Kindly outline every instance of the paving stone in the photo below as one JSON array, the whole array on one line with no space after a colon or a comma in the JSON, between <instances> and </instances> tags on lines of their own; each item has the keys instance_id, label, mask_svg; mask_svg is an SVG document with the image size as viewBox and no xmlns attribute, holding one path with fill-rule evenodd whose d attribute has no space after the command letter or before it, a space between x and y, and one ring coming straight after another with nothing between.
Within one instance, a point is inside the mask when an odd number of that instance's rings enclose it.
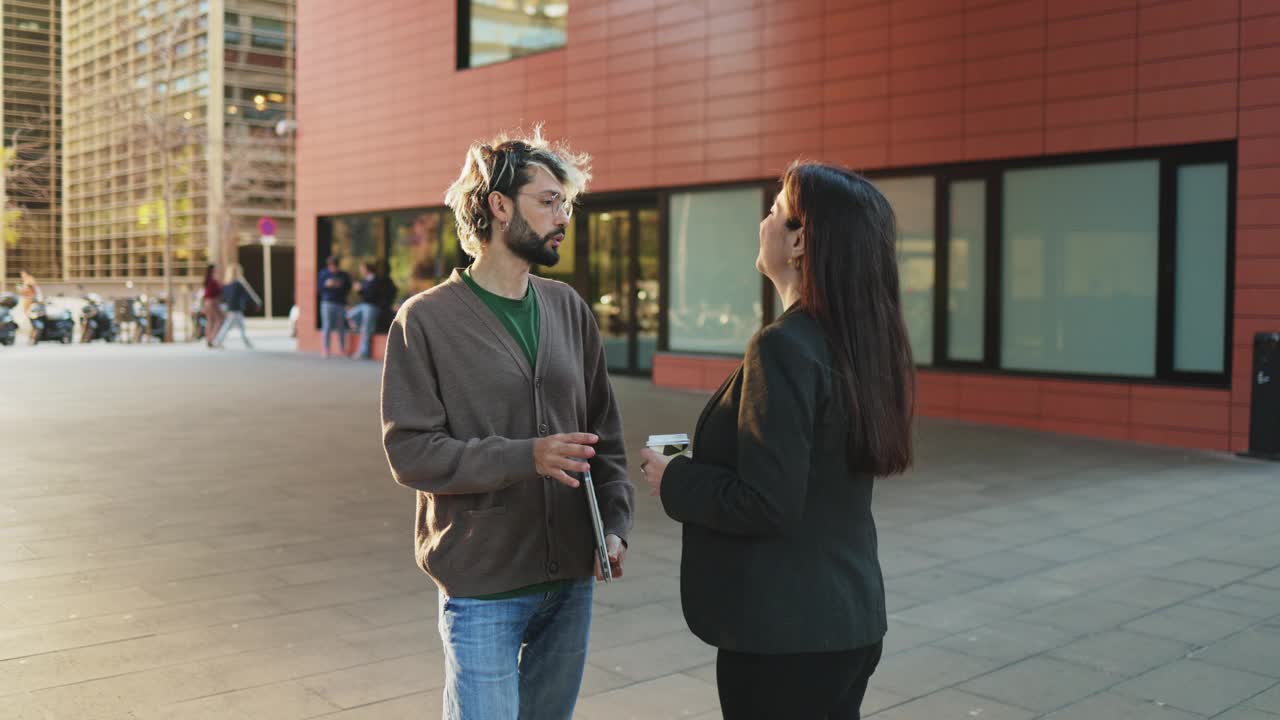
<instances>
[{"instance_id":1,"label":"paving stone","mask_svg":"<svg viewBox=\"0 0 1280 720\"><path fill-rule=\"evenodd\" d=\"M443 686L444 682L444 659L441 655L424 653L364 664L326 673L308 676L296 682L335 706L345 709L378 702Z\"/></svg>"},{"instance_id":2,"label":"paving stone","mask_svg":"<svg viewBox=\"0 0 1280 720\"><path fill-rule=\"evenodd\" d=\"M1280 648L1280 627L1262 626L1253 626L1217 642L1195 653L1197 659L1214 664L1251 672L1280 680L1280 662L1277 662L1277 648Z\"/></svg>"},{"instance_id":3,"label":"paving stone","mask_svg":"<svg viewBox=\"0 0 1280 720\"><path fill-rule=\"evenodd\" d=\"M958 632L982 626L997 621L1011 618L1020 611L991 603L972 599L967 596L959 596L917 606L900 613L895 613L895 617L910 623L948 632Z\"/></svg>"},{"instance_id":4,"label":"paving stone","mask_svg":"<svg viewBox=\"0 0 1280 720\"><path fill-rule=\"evenodd\" d=\"M1164 637L1195 645L1206 645L1240 631L1257 621L1251 618L1188 604L1182 604L1149 614L1125 624L1123 628Z\"/></svg>"},{"instance_id":5,"label":"paving stone","mask_svg":"<svg viewBox=\"0 0 1280 720\"><path fill-rule=\"evenodd\" d=\"M1032 657L961 684L959 689L1041 713L1048 712L1088 697L1121 680L1119 676L1047 657Z\"/></svg>"},{"instance_id":6,"label":"paving stone","mask_svg":"<svg viewBox=\"0 0 1280 720\"><path fill-rule=\"evenodd\" d=\"M24 481L0 483L0 647L38 653L0 661L0 716L25 720L250 719L316 716L340 720L438 719L443 677L434 585L412 562L412 492L391 482L376 431L379 372L374 364L328 362L277 350L264 338L263 351L212 354L194 346L40 347L5 355L6 373L58 375L62 394L40 393L36 385L14 384L0 410L10 448L5 470ZM910 474L877 483L876 504L891 621L885 656L864 700L863 714L926 720L981 708L987 717L1038 717L1051 702L1067 703L1051 717L1061 720L1180 720L1200 716L1103 687L1076 698L1104 679L1158 685L1159 675L1130 676L1178 648L1204 645L1189 660L1175 656L1152 673L1195 661L1205 674L1167 679L1168 686L1230 705L1218 720L1280 720L1280 650L1271 639L1280 627L1280 538L1273 521L1280 499L1272 468L1216 455L1008 430L921 418L918 463ZM678 592L681 528L641 491L626 579L597 592L592 647L584 677L581 717L717 718L713 650L684 629ZM692 428L706 394L660 390L643 380L615 378L631 449L657 428ZM145 375L155 390L144 397L89 377ZM37 439L52 431L78 438L76 455L49 454ZM121 454L144 424L156 452ZM234 450L209 461L210 438Z\"/></svg>"},{"instance_id":7,"label":"paving stone","mask_svg":"<svg viewBox=\"0 0 1280 720\"><path fill-rule=\"evenodd\" d=\"M1073 704L1062 710L1044 716L1046 720L1199 720L1204 716L1192 714L1150 701L1136 699L1110 692L1103 692Z\"/></svg>"},{"instance_id":8,"label":"paving stone","mask_svg":"<svg viewBox=\"0 0 1280 720\"><path fill-rule=\"evenodd\" d=\"M1212 592L1189 600L1188 604L1254 618L1264 619L1274 616L1280 607L1280 588L1270 588L1246 583L1233 584Z\"/></svg>"},{"instance_id":9,"label":"paving stone","mask_svg":"<svg viewBox=\"0 0 1280 720\"><path fill-rule=\"evenodd\" d=\"M1249 699L1246 704L1253 708L1280 715L1280 683L1270 689Z\"/></svg>"},{"instance_id":10,"label":"paving stone","mask_svg":"<svg viewBox=\"0 0 1280 720\"><path fill-rule=\"evenodd\" d=\"M1076 635L1045 625L1035 625L1012 620L992 624L966 632L959 633L933 643L938 647L996 661L1000 665L1009 664L1070 643Z\"/></svg>"},{"instance_id":11,"label":"paving stone","mask_svg":"<svg viewBox=\"0 0 1280 720\"><path fill-rule=\"evenodd\" d=\"M1163 578L1216 588L1222 587L1249 577L1258 573L1257 568L1225 562L1196 559L1173 565L1169 567L1148 572L1152 577Z\"/></svg>"},{"instance_id":12,"label":"paving stone","mask_svg":"<svg viewBox=\"0 0 1280 720\"><path fill-rule=\"evenodd\" d=\"M1210 716L1221 713L1245 701L1276 683L1274 679L1197 660L1181 660L1153 670L1137 678L1117 685L1115 691L1138 699L1159 702L1190 712Z\"/></svg>"},{"instance_id":13,"label":"paving stone","mask_svg":"<svg viewBox=\"0 0 1280 720\"><path fill-rule=\"evenodd\" d=\"M1051 561L1025 554L1017 551L1005 550L984 555L954 564L951 569L968 574L992 578L998 580L1008 580L1024 576L1056 564Z\"/></svg>"},{"instance_id":14,"label":"paving stone","mask_svg":"<svg viewBox=\"0 0 1280 720\"><path fill-rule=\"evenodd\" d=\"M966 594L967 598L982 602L987 602L1019 610L1028 610L1056 603L1079 595L1082 591L1068 585L1032 576L997 583Z\"/></svg>"},{"instance_id":15,"label":"paving stone","mask_svg":"<svg viewBox=\"0 0 1280 720\"><path fill-rule=\"evenodd\" d=\"M718 707L718 695L716 687L684 674L676 673L579 700L574 717L583 720L647 720L651 718L683 718L696 716Z\"/></svg>"},{"instance_id":16,"label":"paving stone","mask_svg":"<svg viewBox=\"0 0 1280 720\"><path fill-rule=\"evenodd\" d=\"M1029 720L1036 715L1024 709L1014 707L956 690L948 690L940 691L869 716L873 720L920 720L926 718L933 720L972 720L977 717L986 720Z\"/></svg>"},{"instance_id":17,"label":"paving stone","mask_svg":"<svg viewBox=\"0 0 1280 720\"><path fill-rule=\"evenodd\" d=\"M1137 676L1153 668L1187 656L1192 649L1191 645L1173 640L1124 630L1113 630L1092 635L1051 651L1050 656L1127 677Z\"/></svg>"},{"instance_id":18,"label":"paving stone","mask_svg":"<svg viewBox=\"0 0 1280 720\"><path fill-rule=\"evenodd\" d=\"M1066 631L1084 634L1104 631L1146 614L1148 610L1143 608L1116 601L1089 595L1069 599L1019 615L1016 619L1025 623L1044 624Z\"/></svg>"},{"instance_id":19,"label":"paving stone","mask_svg":"<svg viewBox=\"0 0 1280 720\"><path fill-rule=\"evenodd\" d=\"M924 646L883 659L873 677L875 686L905 698L916 698L956 684L985 673L998 666L996 661L930 646Z\"/></svg>"},{"instance_id":20,"label":"paving stone","mask_svg":"<svg viewBox=\"0 0 1280 720\"><path fill-rule=\"evenodd\" d=\"M1113 550L1117 547L1112 544L1072 534L1043 540L1019 547L1018 551L1024 554L1059 563L1072 562Z\"/></svg>"}]
</instances>

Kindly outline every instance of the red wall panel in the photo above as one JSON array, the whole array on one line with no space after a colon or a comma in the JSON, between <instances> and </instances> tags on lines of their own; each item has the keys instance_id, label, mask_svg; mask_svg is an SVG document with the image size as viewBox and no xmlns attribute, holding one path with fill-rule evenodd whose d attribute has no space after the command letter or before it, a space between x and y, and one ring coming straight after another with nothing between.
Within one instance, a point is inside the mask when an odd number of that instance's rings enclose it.
<instances>
[{"instance_id":1,"label":"red wall panel","mask_svg":"<svg viewBox=\"0 0 1280 720\"><path fill-rule=\"evenodd\" d=\"M567 49L474 70L456 71L454 0L309 0L299 4L298 295L305 317L314 317L315 221L321 215L439 204L470 140L545 121L547 133L595 156L595 191L773 178L793 157L809 156L871 169L1240 138L1233 391L1202 391L1189 401L1181 390L1116 383L1031 380L925 371L920 382L921 412L1065 432L1222 449L1240 449L1246 441L1252 331L1280 328L1280 74L1280 4L1272 0L721 0L573 0ZM654 381L684 387L713 388L735 365L730 361L671 355L658 358ZM318 349L318 333L304 321L298 342L303 349Z\"/></svg>"}]
</instances>

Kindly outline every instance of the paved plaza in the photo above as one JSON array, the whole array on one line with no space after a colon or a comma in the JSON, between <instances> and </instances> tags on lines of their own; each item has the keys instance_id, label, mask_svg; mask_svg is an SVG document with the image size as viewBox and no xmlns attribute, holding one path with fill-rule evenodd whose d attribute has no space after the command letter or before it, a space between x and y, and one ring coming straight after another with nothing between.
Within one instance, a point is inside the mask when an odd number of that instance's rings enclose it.
<instances>
[{"instance_id":1,"label":"paved plaza","mask_svg":"<svg viewBox=\"0 0 1280 720\"><path fill-rule=\"evenodd\" d=\"M436 590L413 561L413 494L391 481L378 439L378 364L294 354L279 324L255 324L260 350L206 351L202 345L0 347L0 718L7 720L243 719L424 720L439 717L442 659L435 627ZM922 420L916 471L878 484L876 502L891 617L884 659L872 682L863 713L876 720L1191 720L1280 720L1280 466L1226 456ZM713 651L686 631L678 594L679 528L644 491L623 580L597 590L591 645L578 719L718 718ZM644 379L618 378L630 449L650 433L690 431L705 395L655 389Z\"/></svg>"}]
</instances>

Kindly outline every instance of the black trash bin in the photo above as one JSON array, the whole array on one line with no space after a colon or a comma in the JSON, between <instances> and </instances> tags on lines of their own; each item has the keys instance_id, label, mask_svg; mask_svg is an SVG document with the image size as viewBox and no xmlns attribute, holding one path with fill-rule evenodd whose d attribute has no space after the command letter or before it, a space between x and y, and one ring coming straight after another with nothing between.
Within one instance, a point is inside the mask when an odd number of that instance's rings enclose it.
<instances>
[{"instance_id":1,"label":"black trash bin","mask_svg":"<svg viewBox=\"0 0 1280 720\"><path fill-rule=\"evenodd\" d=\"M1263 459L1280 460L1280 332L1258 333L1254 336L1253 352L1253 372L1251 378L1251 405L1248 456Z\"/></svg>"}]
</instances>

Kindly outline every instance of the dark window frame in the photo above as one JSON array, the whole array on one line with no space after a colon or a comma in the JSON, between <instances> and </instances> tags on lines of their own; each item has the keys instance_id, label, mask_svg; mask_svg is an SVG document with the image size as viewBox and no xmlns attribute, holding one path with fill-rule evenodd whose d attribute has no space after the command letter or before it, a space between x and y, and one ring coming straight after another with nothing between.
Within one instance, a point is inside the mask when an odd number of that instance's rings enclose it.
<instances>
[{"instance_id":1,"label":"dark window frame","mask_svg":"<svg viewBox=\"0 0 1280 720\"><path fill-rule=\"evenodd\" d=\"M436 213L443 214L451 211L442 206L411 206L358 212L338 213L316 216L315 235L316 241L315 245L316 271L317 275L325 266L325 260L332 252L333 221L354 218L366 218L372 221L382 223L381 241L376 248L376 257L385 270L390 258L392 248L391 225L393 214L405 212ZM459 245L456 268L462 268L469 264L469 260ZM320 305L317 299L315 306L315 326L317 330L321 328ZM377 327L374 334L386 334L386 327ZM315 290L317 297L319 288Z\"/></svg>"},{"instance_id":2,"label":"dark window frame","mask_svg":"<svg viewBox=\"0 0 1280 720\"><path fill-rule=\"evenodd\" d=\"M886 178L930 176L934 179L934 362L916 366L925 371L1119 384L1230 389L1233 364L1236 244L1237 141L1225 141L1183 146L1166 146L937 165L859 171L873 181ZM1000 366L1003 289L1003 233L1004 171L1153 159L1159 162L1156 375L1144 376L1007 369ZM1177 175L1180 167L1224 163L1227 169L1226 264L1223 371L1219 373L1177 371L1173 369L1173 333L1175 328ZM950 359L948 312L950 252L950 187L956 181L985 180L985 223L983 357L982 361ZM661 288L657 352L672 353L669 341L669 295L670 255L668 217L671 194L722 189L759 188L762 192L762 216L767 213L781 185L776 179L720 182L591 194L581 199L574 213L574 223L584 222L589 208L657 208L659 215L659 273ZM316 253L318 269L331 248L331 231L323 229L329 220L351 216L384 216L401 211L448 212L443 206L420 206L355 213L338 213L317 217ZM575 289L582 293L589 264L586 227L577 227L575 247ZM760 277L764 325L774 321L773 289L767 277ZM738 357L717 352L673 351L686 356L722 359ZM385 261L389 252L389 235L385 233L380 257ZM319 328L318 302L315 320Z\"/></svg>"},{"instance_id":3,"label":"dark window frame","mask_svg":"<svg viewBox=\"0 0 1280 720\"><path fill-rule=\"evenodd\" d=\"M1093 381L1115 383L1230 388L1233 363L1233 327L1235 283L1235 235L1237 148L1235 140L1193 145L1151 147L1061 155L1042 156L918 168L896 168L887 171L866 173L870 179L931 174L935 177L935 262L934 363L917 366L927 370L973 372L1003 376ZM1061 167L1142 160L1159 162L1157 249L1156 373L1152 376L1020 370L1001 367L1000 349L1003 296L1003 231L1004 173L1009 170ZM1227 192L1226 264L1223 371L1215 373L1173 370L1174 330L1175 326L1177 175L1179 167L1221 163L1227 166ZM980 362L951 359L946 311L949 292L950 236L950 183L965 180L986 180L986 257L984 323L984 359Z\"/></svg>"}]
</instances>

